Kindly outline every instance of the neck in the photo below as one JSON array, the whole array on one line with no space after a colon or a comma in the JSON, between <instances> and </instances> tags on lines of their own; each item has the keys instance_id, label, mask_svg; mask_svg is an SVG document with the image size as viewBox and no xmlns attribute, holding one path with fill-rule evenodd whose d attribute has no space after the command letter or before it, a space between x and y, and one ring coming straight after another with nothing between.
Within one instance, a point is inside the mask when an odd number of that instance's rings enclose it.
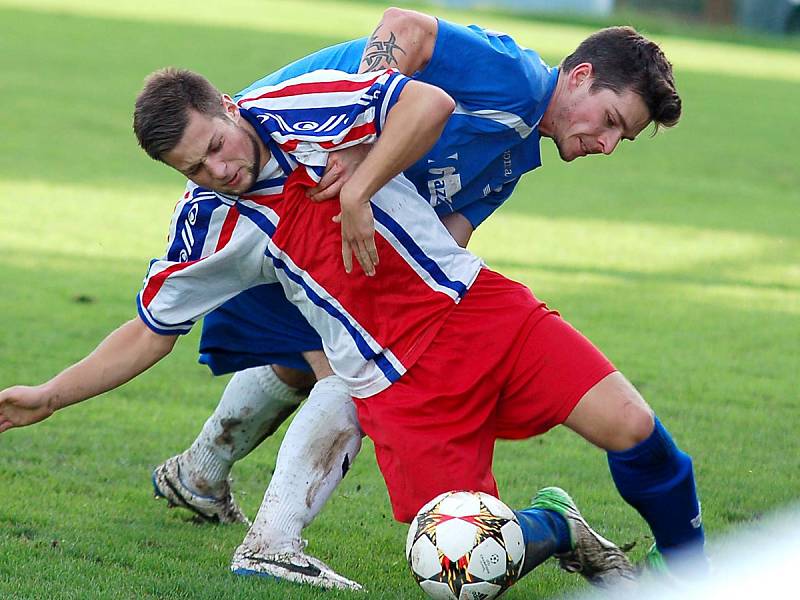
<instances>
[{"instance_id":1,"label":"neck","mask_svg":"<svg viewBox=\"0 0 800 600\"><path fill-rule=\"evenodd\" d=\"M255 129L250 122L243 118L241 118L241 126L245 128L252 137L257 143L260 153L260 163L258 166L259 173L264 168L271 158L271 153Z\"/></svg>"},{"instance_id":2,"label":"neck","mask_svg":"<svg viewBox=\"0 0 800 600\"><path fill-rule=\"evenodd\" d=\"M549 102L547 108L544 113L538 127L539 133L542 137L552 138L556 128L555 126L558 109L563 100L567 83L566 78L562 70L559 70L557 83Z\"/></svg>"}]
</instances>

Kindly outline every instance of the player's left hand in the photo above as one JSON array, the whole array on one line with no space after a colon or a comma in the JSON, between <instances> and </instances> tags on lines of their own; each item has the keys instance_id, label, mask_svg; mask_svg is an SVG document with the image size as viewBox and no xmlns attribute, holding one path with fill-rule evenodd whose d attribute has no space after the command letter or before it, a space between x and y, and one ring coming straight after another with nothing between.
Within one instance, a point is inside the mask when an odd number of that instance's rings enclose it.
<instances>
[{"instance_id":1,"label":"player's left hand","mask_svg":"<svg viewBox=\"0 0 800 600\"><path fill-rule=\"evenodd\" d=\"M26 426L43 420L50 416L54 411L42 390L41 386L34 387L22 386L14 386L0 391L0 433L14 427Z\"/></svg>"},{"instance_id":2,"label":"player's left hand","mask_svg":"<svg viewBox=\"0 0 800 600\"><path fill-rule=\"evenodd\" d=\"M379 261L374 237L375 235L374 220L369 198L365 200L348 194L345 186L340 193L341 212L337 216L333 217L333 221L341 224L342 238L342 255L346 273L352 273L352 260L353 254L367 276L375 276L375 268Z\"/></svg>"},{"instance_id":3,"label":"player's left hand","mask_svg":"<svg viewBox=\"0 0 800 600\"><path fill-rule=\"evenodd\" d=\"M307 190L306 195L314 202L335 198L371 149L371 144L359 144L354 146L329 153L325 171L321 180L317 185Z\"/></svg>"}]
</instances>

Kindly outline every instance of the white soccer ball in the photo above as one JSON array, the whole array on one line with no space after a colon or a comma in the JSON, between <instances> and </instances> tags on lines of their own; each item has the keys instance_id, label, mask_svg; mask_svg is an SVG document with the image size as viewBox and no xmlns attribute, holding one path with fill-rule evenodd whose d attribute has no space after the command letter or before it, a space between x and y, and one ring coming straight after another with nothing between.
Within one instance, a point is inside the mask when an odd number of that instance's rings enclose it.
<instances>
[{"instance_id":1,"label":"white soccer ball","mask_svg":"<svg viewBox=\"0 0 800 600\"><path fill-rule=\"evenodd\" d=\"M412 573L424 591L435 600L490 600L497 597L517 581L524 559L524 544L522 530L513 512L497 498L482 492L455 491L442 494L421 508L413 520L407 537L406 554Z\"/></svg>"}]
</instances>

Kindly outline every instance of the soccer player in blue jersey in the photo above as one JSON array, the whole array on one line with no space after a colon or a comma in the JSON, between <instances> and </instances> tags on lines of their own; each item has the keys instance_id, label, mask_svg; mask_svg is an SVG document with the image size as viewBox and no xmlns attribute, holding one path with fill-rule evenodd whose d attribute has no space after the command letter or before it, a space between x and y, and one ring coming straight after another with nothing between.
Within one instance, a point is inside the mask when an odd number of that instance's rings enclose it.
<instances>
[{"instance_id":1,"label":"soccer player in blue jersey","mask_svg":"<svg viewBox=\"0 0 800 600\"><path fill-rule=\"evenodd\" d=\"M345 44L313 56L305 66L291 66L303 72L322 65L313 61L361 60L361 67L393 66L439 85L455 97L457 108L437 146L405 172L420 193L434 205L453 236L464 246L472 230L507 198L522 173L539 166L539 136L553 138L564 160L591 153L611 153L622 138L635 138L650 121L672 126L680 115L680 101L674 89L670 65L656 46L629 29L611 29L591 37L557 69L546 67L534 52L519 48L508 36L449 24L418 13L390 10L370 40ZM255 367L235 374L219 406L191 448L154 471L156 492L209 518L223 520L244 519L230 497L226 476L232 464L272 431L301 400L294 388L312 385L308 365L318 374L326 368L318 336L288 308L276 317L265 314L266 306L278 307L275 293L266 287L242 296L206 320L203 341L204 360L219 372ZM232 567L236 572L273 575L326 587L357 587L304 553L299 536L344 475L360 446L361 436L347 389L327 378L314 386L311 396L292 423L278 457L276 471L254 525L234 556ZM623 496L643 514L664 554L688 543L703 545L690 458L679 451L638 394L619 373L611 373L585 396L564 423L608 452L612 473ZM339 195L342 207L343 260L350 271L353 255L368 274L380 268L363 200L345 177L364 157L357 155L330 159L328 174L310 194L318 198ZM571 502L559 494L543 500L574 527L579 517ZM208 187L222 190L233 181L219 182L211 178ZM199 183L214 174L199 172L190 176ZM591 570L591 561L578 560L580 568ZM281 324L274 334L263 326ZM287 70L275 80L296 74ZM344 70L359 70L359 62Z\"/></svg>"},{"instance_id":2,"label":"soccer player in blue jersey","mask_svg":"<svg viewBox=\"0 0 800 600\"><path fill-rule=\"evenodd\" d=\"M534 51L520 47L510 37L473 26L467 28L412 11L389 9L371 37L324 49L258 81L238 95L322 67L354 72L391 67L446 90L458 104L436 146L404 173L429 201L458 243L465 246L473 230L509 197L521 175L540 166L539 138L552 138L565 161L589 154L611 154L622 140L634 138L648 122L672 126L680 114L680 100L675 92L670 66L656 45L626 29L623 36L592 36L557 68L548 67ZM153 476L156 494L213 520L245 520L231 497L227 476L234 462L247 454L292 412L316 380L311 369L326 363L318 337L285 300L279 286L266 286L245 292L205 318L200 357L216 374L235 372L218 406L191 447L158 467ZM299 542L302 529L313 519L348 469L360 448L361 434L345 394L320 386L313 388L311 399L296 415L279 453L275 473L253 526L234 557L232 568L239 573L258 572L295 579L295 575L275 562L284 561L289 568L309 566ZM572 427L609 452L612 474L622 494L651 522L670 522L661 509L642 508L651 489L638 483L638 469L647 469L648 454L673 444L634 389L624 390L631 429L608 427L590 410ZM359 147L332 155L326 173L312 197L323 200L337 195L366 150ZM368 229L343 240L343 258L349 271L353 254L369 274L379 267ZM675 538L664 524L657 525L656 539L665 551L689 539L702 540L698 507L692 499L687 510L697 526ZM324 586L340 577L323 569L318 575L297 575L302 581ZM554 93L570 76L577 94L553 101ZM680 461L679 485L693 485L690 466ZM636 118L636 109L644 100L649 119ZM670 101L657 107L652 98L666 98Z\"/></svg>"}]
</instances>

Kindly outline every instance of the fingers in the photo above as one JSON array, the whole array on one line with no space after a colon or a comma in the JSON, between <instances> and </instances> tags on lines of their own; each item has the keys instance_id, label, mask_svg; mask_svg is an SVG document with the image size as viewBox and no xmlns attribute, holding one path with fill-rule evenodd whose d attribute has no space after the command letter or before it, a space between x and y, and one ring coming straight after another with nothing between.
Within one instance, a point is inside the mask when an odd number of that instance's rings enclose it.
<instances>
[{"instance_id":1,"label":"fingers","mask_svg":"<svg viewBox=\"0 0 800 600\"><path fill-rule=\"evenodd\" d=\"M374 239L370 239L366 240L359 240L356 247L356 258L367 276L375 276L375 267L377 263L377 252L374 245Z\"/></svg>"},{"instance_id":2,"label":"fingers","mask_svg":"<svg viewBox=\"0 0 800 600\"><path fill-rule=\"evenodd\" d=\"M350 244L343 237L342 242L342 253L343 261L346 273L351 273L352 269L352 250Z\"/></svg>"},{"instance_id":3,"label":"fingers","mask_svg":"<svg viewBox=\"0 0 800 600\"><path fill-rule=\"evenodd\" d=\"M2 433L14 426L13 425L12 422L7 420L3 421L4 420L0 420L0 433Z\"/></svg>"},{"instance_id":4,"label":"fingers","mask_svg":"<svg viewBox=\"0 0 800 600\"><path fill-rule=\"evenodd\" d=\"M315 202L319 202L332 199L338 196L340 191L344 184L344 180L338 180L333 182L329 185L323 185L324 178L318 185L308 190L307 194L310 199Z\"/></svg>"}]
</instances>

